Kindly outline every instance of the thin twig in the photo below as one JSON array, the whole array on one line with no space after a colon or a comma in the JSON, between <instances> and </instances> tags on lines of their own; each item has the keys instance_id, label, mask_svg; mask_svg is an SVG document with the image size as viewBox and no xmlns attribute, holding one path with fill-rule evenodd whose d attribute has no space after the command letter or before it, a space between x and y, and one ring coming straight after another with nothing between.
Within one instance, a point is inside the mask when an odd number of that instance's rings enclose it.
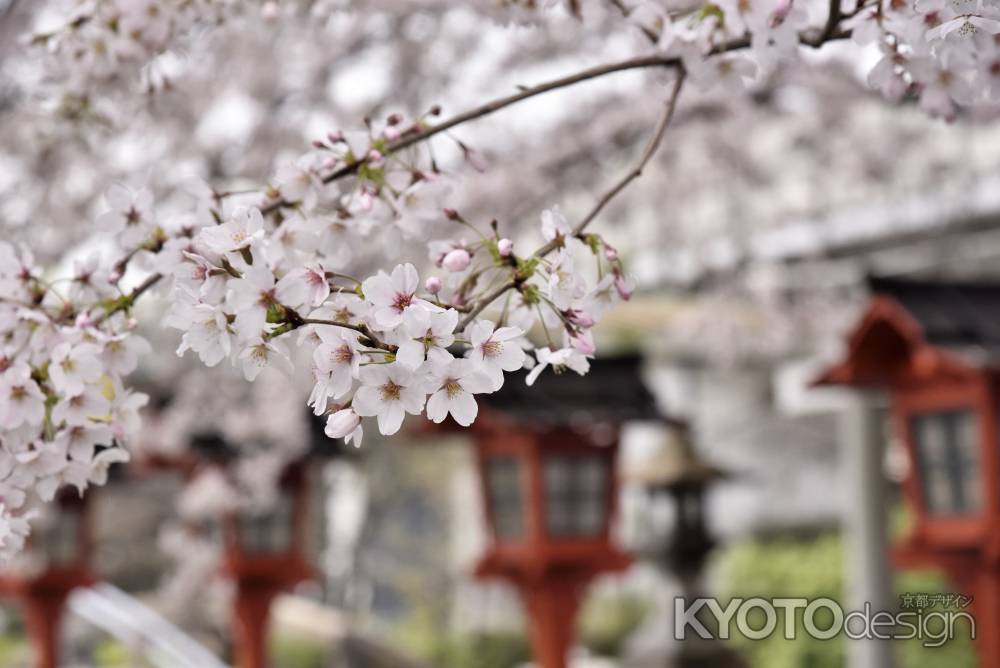
<instances>
[{"instance_id":1,"label":"thin twig","mask_svg":"<svg viewBox=\"0 0 1000 668\"><path fill-rule=\"evenodd\" d=\"M842 18L842 13L841 0L830 0L827 22L820 36L820 41L824 41L834 34Z\"/></svg>"},{"instance_id":2,"label":"thin twig","mask_svg":"<svg viewBox=\"0 0 1000 668\"><path fill-rule=\"evenodd\" d=\"M651 55L592 67L568 76L553 80L492 101L451 118L439 124L401 138L387 147L383 154L387 155L407 148L454 127L490 114L529 98L548 92L617 72L652 67L683 68L680 58ZM159 274L153 274L129 296L128 303L117 306L98 319L98 323L115 312L128 307L134 299L150 288L163 277ZM826 42L850 37L851 31L841 30L828 35L820 34L814 38L800 37L800 44L816 48ZM323 178L325 184L353 174L368 161L367 156L335 171ZM749 37L741 37L715 47L710 52L710 56L750 47ZM265 215L292 204L283 200L278 200L261 208L261 212ZM578 228L582 230L607 202L603 201ZM624 183L619 184L606 200L611 199L635 177L631 177ZM480 313L485 306L476 305L470 312ZM679 87L681 77L674 84Z\"/></svg>"},{"instance_id":3,"label":"thin twig","mask_svg":"<svg viewBox=\"0 0 1000 668\"><path fill-rule=\"evenodd\" d=\"M331 320L311 318L302 318L298 321L303 324L322 325L335 326L355 331L364 336L367 341L365 345L387 352L395 352L399 347L381 341L365 324L357 325Z\"/></svg>"},{"instance_id":4,"label":"thin twig","mask_svg":"<svg viewBox=\"0 0 1000 668\"><path fill-rule=\"evenodd\" d=\"M126 296L118 301L114 306L96 317L93 322L94 325L98 325L112 315L120 311L126 310L132 306L137 298L150 289L164 276L159 273L154 273L149 276Z\"/></svg>"},{"instance_id":5,"label":"thin twig","mask_svg":"<svg viewBox=\"0 0 1000 668\"><path fill-rule=\"evenodd\" d=\"M644 169L658 149L661 143L666 130L672 119L685 76L684 68L678 68L678 73L672 89L652 135L635 166L601 197L587 215L573 228L572 236L580 235L585 229L600 213L609 202L621 192L633 181L641 176ZM534 252L535 257L543 257L559 246L554 239Z\"/></svg>"},{"instance_id":6,"label":"thin twig","mask_svg":"<svg viewBox=\"0 0 1000 668\"><path fill-rule=\"evenodd\" d=\"M636 164L600 198L587 215L573 228L572 236L579 236L585 229L600 213L609 202L620 193L633 181L639 178L661 144L667 128L672 120L685 76L684 67L678 66L676 79L652 134ZM456 331L462 331L473 319L493 302L509 290L516 288L519 282L512 279L481 298L457 326ZM559 246L555 239L538 248L532 255L541 259Z\"/></svg>"},{"instance_id":7,"label":"thin twig","mask_svg":"<svg viewBox=\"0 0 1000 668\"><path fill-rule=\"evenodd\" d=\"M518 282L512 280L500 285L491 292L479 299L457 326L455 331L462 332L469 323L494 301L508 291L516 287Z\"/></svg>"}]
</instances>

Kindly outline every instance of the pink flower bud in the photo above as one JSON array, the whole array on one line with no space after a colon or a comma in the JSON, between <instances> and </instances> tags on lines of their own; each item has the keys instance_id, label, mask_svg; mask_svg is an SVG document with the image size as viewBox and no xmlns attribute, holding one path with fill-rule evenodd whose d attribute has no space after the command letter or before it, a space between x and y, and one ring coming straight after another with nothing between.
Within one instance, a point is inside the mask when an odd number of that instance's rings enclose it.
<instances>
[{"instance_id":1,"label":"pink flower bud","mask_svg":"<svg viewBox=\"0 0 1000 668\"><path fill-rule=\"evenodd\" d=\"M339 130L333 132L328 132L327 137L328 141L335 144L344 141L343 133Z\"/></svg>"},{"instance_id":2,"label":"pink flower bud","mask_svg":"<svg viewBox=\"0 0 1000 668\"><path fill-rule=\"evenodd\" d=\"M565 313L567 320L572 324L582 329L588 329L594 326L595 322L592 316L585 311L577 309L571 309Z\"/></svg>"},{"instance_id":3,"label":"pink flower bud","mask_svg":"<svg viewBox=\"0 0 1000 668\"><path fill-rule=\"evenodd\" d=\"M570 339L571 346L584 355L593 355L596 351L596 347L589 332L584 334L573 335Z\"/></svg>"},{"instance_id":4,"label":"pink flower bud","mask_svg":"<svg viewBox=\"0 0 1000 668\"><path fill-rule=\"evenodd\" d=\"M497 246L500 257L508 257L512 254L513 248L513 242L508 238L503 238L498 241Z\"/></svg>"},{"instance_id":5,"label":"pink flower bud","mask_svg":"<svg viewBox=\"0 0 1000 668\"><path fill-rule=\"evenodd\" d=\"M353 432L360 423L360 418L353 409L342 409L330 415L327 420L327 424L324 431L327 436L331 438L343 438Z\"/></svg>"},{"instance_id":6,"label":"pink flower bud","mask_svg":"<svg viewBox=\"0 0 1000 668\"><path fill-rule=\"evenodd\" d=\"M433 295L437 295L441 290L443 286L441 279L435 276L432 276L427 279L425 283L425 288L427 292Z\"/></svg>"},{"instance_id":7,"label":"pink flower bud","mask_svg":"<svg viewBox=\"0 0 1000 668\"><path fill-rule=\"evenodd\" d=\"M445 255L442 264L445 269L452 272L458 272L463 271L469 266L471 259L469 252L464 249L459 248L451 251Z\"/></svg>"},{"instance_id":8,"label":"pink flower bud","mask_svg":"<svg viewBox=\"0 0 1000 668\"><path fill-rule=\"evenodd\" d=\"M393 126L387 126L384 131L383 134L386 139L390 141L394 141L398 139L401 135L400 131L397 127Z\"/></svg>"},{"instance_id":9,"label":"pink flower bud","mask_svg":"<svg viewBox=\"0 0 1000 668\"><path fill-rule=\"evenodd\" d=\"M323 170L331 170L336 167L338 163L338 159L332 156L328 156L323 160L322 165Z\"/></svg>"},{"instance_id":10,"label":"pink flower bud","mask_svg":"<svg viewBox=\"0 0 1000 668\"><path fill-rule=\"evenodd\" d=\"M792 8L792 0L778 0L774 9L769 18L769 24L771 28L775 28L781 25L786 19Z\"/></svg>"},{"instance_id":11,"label":"pink flower bud","mask_svg":"<svg viewBox=\"0 0 1000 668\"><path fill-rule=\"evenodd\" d=\"M626 301L630 299L634 287L630 281L621 273L616 273L614 282L615 287L621 299Z\"/></svg>"},{"instance_id":12,"label":"pink flower bud","mask_svg":"<svg viewBox=\"0 0 1000 668\"><path fill-rule=\"evenodd\" d=\"M447 207L443 209L443 215L450 220L457 221L461 219L460 215L458 213L455 209Z\"/></svg>"},{"instance_id":13,"label":"pink flower bud","mask_svg":"<svg viewBox=\"0 0 1000 668\"><path fill-rule=\"evenodd\" d=\"M368 154L368 158L369 162L374 163L380 163L384 158L382 153L376 149L371 149Z\"/></svg>"},{"instance_id":14,"label":"pink flower bud","mask_svg":"<svg viewBox=\"0 0 1000 668\"><path fill-rule=\"evenodd\" d=\"M610 262L614 262L619 259L619 255L617 249L612 246L606 244L604 248L604 254L606 259Z\"/></svg>"},{"instance_id":15,"label":"pink flower bud","mask_svg":"<svg viewBox=\"0 0 1000 668\"><path fill-rule=\"evenodd\" d=\"M108 282L113 285L117 284L121 280L122 276L121 272L117 270L110 272L108 278Z\"/></svg>"}]
</instances>

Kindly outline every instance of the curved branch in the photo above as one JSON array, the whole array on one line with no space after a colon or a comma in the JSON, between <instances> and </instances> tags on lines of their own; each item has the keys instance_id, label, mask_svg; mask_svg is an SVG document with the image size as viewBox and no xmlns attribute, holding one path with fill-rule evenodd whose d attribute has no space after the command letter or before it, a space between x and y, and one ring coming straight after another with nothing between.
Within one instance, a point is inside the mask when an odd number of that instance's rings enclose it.
<instances>
[{"instance_id":1,"label":"curved branch","mask_svg":"<svg viewBox=\"0 0 1000 668\"><path fill-rule=\"evenodd\" d=\"M669 97L655 127L654 131L635 166L602 196L586 216L573 228L572 235L576 236L582 233L585 229L601 212L607 204L630 184L641 176L644 169L658 149L675 112L677 102L685 77L685 72L683 68L678 68L678 73ZM537 257L544 257L559 245L553 240L542 246L533 254Z\"/></svg>"}]
</instances>

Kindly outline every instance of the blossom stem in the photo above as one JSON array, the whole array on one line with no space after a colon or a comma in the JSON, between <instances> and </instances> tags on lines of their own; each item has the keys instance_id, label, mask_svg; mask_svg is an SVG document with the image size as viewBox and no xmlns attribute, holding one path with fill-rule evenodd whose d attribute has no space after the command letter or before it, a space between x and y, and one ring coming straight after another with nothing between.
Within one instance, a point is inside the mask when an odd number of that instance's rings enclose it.
<instances>
[{"instance_id":1,"label":"blossom stem","mask_svg":"<svg viewBox=\"0 0 1000 668\"><path fill-rule=\"evenodd\" d=\"M366 325L362 324L358 325L330 320L313 318L300 318L299 321L302 324L325 325L334 326L352 330L362 334L365 338L362 344L390 353L395 353L398 348L390 344L385 343L378 339L370 329Z\"/></svg>"}]
</instances>

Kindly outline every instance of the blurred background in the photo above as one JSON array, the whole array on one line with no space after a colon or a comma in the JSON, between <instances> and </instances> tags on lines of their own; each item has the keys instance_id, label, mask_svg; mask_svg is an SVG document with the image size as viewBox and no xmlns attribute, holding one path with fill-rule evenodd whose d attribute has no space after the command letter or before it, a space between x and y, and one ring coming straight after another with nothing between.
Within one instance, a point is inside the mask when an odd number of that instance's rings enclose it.
<instances>
[{"instance_id":1,"label":"blurred background","mask_svg":"<svg viewBox=\"0 0 1000 668\"><path fill-rule=\"evenodd\" d=\"M276 667L554 668L543 653L566 645L574 668L735 665L755 668L1000 666L995 638L974 644L963 634L934 649L916 639L887 643L780 636L701 643L674 640L675 596L832 598L848 609L898 610L901 594L971 593L981 637L1000 624L1000 506L994 365L1000 312L1000 122L982 110L948 124L927 118L910 100L890 104L868 89L863 76L877 54L850 44L831 44L810 55L808 67L781 68L745 93L686 91L662 149L642 178L595 222L637 279L634 297L606 314L597 331L599 356L589 376L546 374L530 394L516 376L484 407L485 426L462 431L413 422L384 442L371 429L361 450L326 440L303 405L308 381L267 374L251 386L236 372L173 356L179 336L158 326L164 304L153 297L137 310L156 353L142 360L134 383L152 397L133 461L82 501L67 497L41 520L30 550L3 577L0 666L33 666L44 643L57 647L63 666L223 666L265 657ZM416 1L282 3L275 16L254 2L136 72L149 94L128 96L130 83L111 76L75 90L18 37L50 20L45 3L0 0L0 222L4 239L28 244L44 262L63 265L90 254L112 254L90 223L103 209L101 194L112 182L152 186L162 218L183 213L196 180L231 189L256 187L326 132L399 111L413 117L440 103L447 116L523 86L649 49L612 3L589 3L583 21L558 10L538 21L531 3ZM485 171L465 169L459 143L444 137L434 148L455 173L458 206L468 220L496 220L520 244L536 237L540 211L555 204L577 219L640 152L667 89L656 72L626 72L534 99L455 130L455 139L475 149ZM281 478L278 494L263 494L256 478Z\"/></svg>"}]
</instances>

